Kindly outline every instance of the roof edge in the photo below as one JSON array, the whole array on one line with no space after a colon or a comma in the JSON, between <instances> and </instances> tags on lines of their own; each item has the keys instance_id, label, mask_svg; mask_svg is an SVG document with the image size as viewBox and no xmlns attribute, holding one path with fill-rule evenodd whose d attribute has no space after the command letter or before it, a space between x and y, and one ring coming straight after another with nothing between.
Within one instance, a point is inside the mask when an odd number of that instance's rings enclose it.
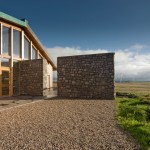
<instances>
[{"instance_id":1,"label":"roof edge","mask_svg":"<svg viewBox=\"0 0 150 150\"><path fill-rule=\"evenodd\" d=\"M53 67L54 70L58 70L57 69L56 65L55 65L53 60L48 54L46 50L38 38L33 31L29 25L29 23L26 28L27 28L27 30L32 34L30 35L34 35L33 36L39 44L41 48L42 50L43 48L43 51L47 60L50 62Z\"/></svg>"},{"instance_id":2,"label":"roof edge","mask_svg":"<svg viewBox=\"0 0 150 150\"><path fill-rule=\"evenodd\" d=\"M14 17L9 15L2 12L0 12L0 18L2 18L2 19L10 22L20 26L28 30L29 32L32 36L37 42L40 46L40 48L44 53L44 55L49 63L53 66L53 70L56 70L57 68L52 59L47 53L47 52L44 47L35 34L30 27L27 20L26 19L22 19L20 20Z\"/></svg>"},{"instance_id":3,"label":"roof edge","mask_svg":"<svg viewBox=\"0 0 150 150\"><path fill-rule=\"evenodd\" d=\"M26 19L22 20L20 20L16 18L2 12L0 12L0 18L4 18L2 19L7 20L11 22L12 22L21 26L27 27L28 25L28 21Z\"/></svg>"}]
</instances>

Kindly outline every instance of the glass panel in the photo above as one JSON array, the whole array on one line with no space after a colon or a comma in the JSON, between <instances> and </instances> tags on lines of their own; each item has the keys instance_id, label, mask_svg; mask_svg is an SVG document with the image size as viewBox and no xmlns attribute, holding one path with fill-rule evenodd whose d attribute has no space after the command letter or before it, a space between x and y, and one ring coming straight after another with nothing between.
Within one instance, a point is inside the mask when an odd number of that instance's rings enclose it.
<instances>
[{"instance_id":1,"label":"glass panel","mask_svg":"<svg viewBox=\"0 0 150 150\"><path fill-rule=\"evenodd\" d=\"M3 46L3 54L7 54L8 55L9 54L10 44L10 28L5 27L3 26L2 36L3 36L2 40Z\"/></svg>"},{"instance_id":2,"label":"glass panel","mask_svg":"<svg viewBox=\"0 0 150 150\"><path fill-rule=\"evenodd\" d=\"M37 57L37 53L36 49L32 47L32 59L36 59Z\"/></svg>"},{"instance_id":3,"label":"glass panel","mask_svg":"<svg viewBox=\"0 0 150 150\"><path fill-rule=\"evenodd\" d=\"M39 53L39 59L42 59L41 55Z\"/></svg>"},{"instance_id":4,"label":"glass panel","mask_svg":"<svg viewBox=\"0 0 150 150\"><path fill-rule=\"evenodd\" d=\"M1 22L0 24L0 55L1 53L1 43L2 45L1 40L1 33L2 35L1 30Z\"/></svg>"},{"instance_id":5,"label":"glass panel","mask_svg":"<svg viewBox=\"0 0 150 150\"><path fill-rule=\"evenodd\" d=\"M5 58L1 58L0 61L1 59L1 66L4 67L10 67L10 60Z\"/></svg>"},{"instance_id":6,"label":"glass panel","mask_svg":"<svg viewBox=\"0 0 150 150\"><path fill-rule=\"evenodd\" d=\"M9 95L9 71L3 71L2 69L2 95Z\"/></svg>"},{"instance_id":7,"label":"glass panel","mask_svg":"<svg viewBox=\"0 0 150 150\"><path fill-rule=\"evenodd\" d=\"M15 30L13 30L13 53L14 57L20 57L21 45L21 33L19 31Z\"/></svg>"},{"instance_id":8,"label":"glass panel","mask_svg":"<svg viewBox=\"0 0 150 150\"><path fill-rule=\"evenodd\" d=\"M30 48L30 44L26 37L24 39L24 57L25 59L29 59L29 54Z\"/></svg>"},{"instance_id":9,"label":"glass panel","mask_svg":"<svg viewBox=\"0 0 150 150\"><path fill-rule=\"evenodd\" d=\"M13 60L13 67L17 62L18 64L18 60Z\"/></svg>"}]
</instances>

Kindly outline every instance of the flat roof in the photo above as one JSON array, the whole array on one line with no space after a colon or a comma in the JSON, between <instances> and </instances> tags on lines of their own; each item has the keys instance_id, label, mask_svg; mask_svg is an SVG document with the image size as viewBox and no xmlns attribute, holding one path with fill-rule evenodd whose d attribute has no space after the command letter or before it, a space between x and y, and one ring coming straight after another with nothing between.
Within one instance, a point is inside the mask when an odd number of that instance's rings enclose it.
<instances>
[{"instance_id":1,"label":"flat roof","mask_svg":"<svg viewBox=\"0 0 150 150\"><path fill-rule=\"evenodd\" d=\"M47 53L43 46L35 34L30 27L27 20L25 19L21 19L21 20L9 15L2 12L0 12L0 19L12 24L22 28L28 36L32 39L33 43L36 43L36 46L40 52L52 66L54 71L55 70L57 69L57 68L52 59Z\"/></svg>"}]
</instances>

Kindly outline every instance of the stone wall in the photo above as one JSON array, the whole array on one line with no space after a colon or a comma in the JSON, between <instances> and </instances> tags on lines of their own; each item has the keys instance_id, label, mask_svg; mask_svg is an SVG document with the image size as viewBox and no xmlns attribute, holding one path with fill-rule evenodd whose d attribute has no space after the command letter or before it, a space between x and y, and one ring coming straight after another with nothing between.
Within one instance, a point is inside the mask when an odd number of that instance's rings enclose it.
<instances>
[{"instance_id":1,"label":"stone wall","mask_svg":"<svg viewBox=\"0 0 150 150\"><path fill-rule=\"evenodd\" d=\"M19 96L19 89L20 85L19 78L20 74L19 69L19 63L18 62L14 64L13 69L13 95L17 96L18 94Z\"/></svg>"},{"instance_id":2,"label":"stone wall","mask_svg":"<svg viewBox=\"0 0 150 150\"><path fill-rule=\"evenodd\" d=\"M109 100L114 99L114 53L105 53L103 54L82 55L75 56L59 57L58 56L57 62L58 82L58 96L68 98L81 98L100 99L104 99Z\"/></svg>"},{"instance_id":3,"label":"stone wall","mask_svg":"<svg viewBox=\"0 0 150 150\"><path fill-rule=\"evenodd\" d=\"M48 72L47 69L47 65L48 65L46 60L41 59L37 59L35 60L29 60L21 61L15 64L14 63L13 72L13 94L16 95L25 95L40 96L44 96L46 95L46 91L47 87L46 88Z\"/></svg>"}]
</instances>

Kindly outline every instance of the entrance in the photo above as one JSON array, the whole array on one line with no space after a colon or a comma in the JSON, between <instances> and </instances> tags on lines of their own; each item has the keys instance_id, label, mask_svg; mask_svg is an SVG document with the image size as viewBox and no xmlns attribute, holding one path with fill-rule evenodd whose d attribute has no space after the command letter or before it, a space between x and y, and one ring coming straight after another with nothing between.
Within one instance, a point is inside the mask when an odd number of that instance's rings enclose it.
<instances>
[{"instance_id":1,"label":"entrance","mask_svg":"<svg viewBox=\"0 0 150 150\"><path fill-rule=\"evenodd\" d=\"M0 71L0 96L9 96L10 94L10 69L8 68L1 68Z\"/></svg>"}]
</instances>

